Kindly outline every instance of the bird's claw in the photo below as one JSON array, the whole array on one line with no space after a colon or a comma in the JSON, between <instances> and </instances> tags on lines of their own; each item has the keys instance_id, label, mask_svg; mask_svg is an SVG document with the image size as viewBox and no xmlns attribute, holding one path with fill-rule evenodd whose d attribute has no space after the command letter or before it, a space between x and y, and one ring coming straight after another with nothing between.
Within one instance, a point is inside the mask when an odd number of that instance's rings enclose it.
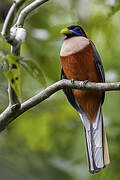
<instances>
[{"instance_id":1,"label":"bird's claw","mask_svg":"<svg viewBox=\"0 0 120 180\"><path fill-rule=\"evenodd\" d=\"M86 85L88 82L88 80L84 80L83 83L83 85Z\"/></svg>"},{"instance_id":2,"label":"bird's claw","mask_svg":"<svg viewBox=\"0 0 120 180\"><path fill-rule=\"evenodd\" d=\"M83 85L86 85L88 82L88 80L84 80L83 83ZM71 83L74 84L75 80L76 79L71 79Z\"/></svg>"},{"instance_id":3,"label":"bird's claw","mask_svg":"<svg viewBox=\"0 0 120 180\"><path fill-rule=\"evenodd\" d=\"M71 83L74 84L75 80L76 79L71 79Z\"/></svg>"}]
</instances>

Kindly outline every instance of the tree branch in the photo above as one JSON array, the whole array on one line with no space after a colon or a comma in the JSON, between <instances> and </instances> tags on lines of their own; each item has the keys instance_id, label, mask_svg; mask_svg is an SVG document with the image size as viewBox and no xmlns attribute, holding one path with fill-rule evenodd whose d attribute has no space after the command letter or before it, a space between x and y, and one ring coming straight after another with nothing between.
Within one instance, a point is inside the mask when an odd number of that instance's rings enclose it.
<instances>
[{"instance_id":1,"label":"tree branch","mask_svg":"<svg viewBox=\"0 0 120 180\"><path fill-rule=\"evenodd\" d=\"M23 9L20 14L17 21L16 25L18 26L22 26L23 27L25 19L29 14L31 12L38 7L44 3L48 1L49 0L35 0L35 1Z\"/></svg>"},{"instance_id":2,"label":"tree branch","mask_svg":"<svg viewBox=\"0 0 120 180\"><path fill-rule=\"evenodd\" d=\"M67 87L74 89L87 90L92 90L109 91L120 90L120 82L110 83L99 83L89 82L85 83L84 81L77 81L71 82L73 81L69 80L63 79L65 80L61 80L55 83L39 93L26 101L21 105L21 108L16 110L16 105L14 108L10 106L8 106L4 112L0 115L0 132L5 129L8 125L10 123L19 116L31 108L35 106L43 101L48 98L56 92L64 88L68 88Z\"/></svg>"},{"instance_id":3,"label":"tree branch","mask_svg":"<svg viewBox=\"0 0 120 180\"><path fill-rule=\"evenodd\" d=\"M5 38L7 42L10 42L11 40L10 33L10 29L13 23L15 16L15 15L20 7L21 5L22 7L22 4L26 1L24 0L15 0L12 5L8 13L3 26L2 31L1 33L4 38Z\"/></svg>"},{"instance_id":4,"label":"tree branch","mask_svg":"<svg viewBox=\"0 0 120 180\"><path fill-rule=\"evenodd\" d=\"M12 24L13 26L13 20L14 22L15 15L20 7L25 1L26 0L15 0L8 13L3 26L2 31L1 33L6 40L7 42L11 44L11 54L13 54L19 56L20 54L20 43L16 41L16 37L12 34L11 36L11 31L10 31ZM8 88L9 102L9 106L14 106L12 105L16 104L16 107L20 108L20 103L16 94L12 87L11 88L10 83L8 83ZM19 107L18 105L19 103Z\"/></svg>"},{"instance_id":5,"label":"tree branch","mask_svg":"<svg viewBox=\"0 0 120 180\"><path fill-rule=\"evenodd\" d=\"M20 108L21 105L16 93L15 92L13 88L11 86L9 81L8 84L8 90L9 102L9 106L13 107L11 106L16 105L17 108ZM15 47L17 46L11 46L11 54L13 54L17 56L21 55L20 54L20 46ZM11 70L11 67L8 68Z\"/></svg>"},{"instance_id":6,"label":"tree branch","mask_svg":"<svg viewBox=\"0 0 120 180\"><path fill-rule=\"evenodd\" d=\"M7 42L11 44L11 54L13 54L17 56L20 56L20 51L21 45L24 41L26 36L26 31L20 26L23 26L25 19L30 12L35 9L42 4L48 1L49 0L36 0L32 3L22 10L18 18L17 24L16 24L12 27L11 27L13 23L15 15L15 14L18 10L21 5L26 1L24 0L15 0L12 6L9 11L4 23L3 27L2 32L3 37L5 38ZM10 107L11 105L14 109L15 104L17 108L20 108L20 103L16 93L15 92L9 82L8 86L9 104Z\"/></svg>"}]
</instances>

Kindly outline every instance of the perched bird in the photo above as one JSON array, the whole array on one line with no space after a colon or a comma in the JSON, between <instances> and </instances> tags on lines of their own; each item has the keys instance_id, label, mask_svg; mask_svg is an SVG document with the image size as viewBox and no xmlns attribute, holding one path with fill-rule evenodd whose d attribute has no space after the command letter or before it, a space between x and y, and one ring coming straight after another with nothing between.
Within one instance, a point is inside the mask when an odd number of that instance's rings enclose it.
<instances>
[{"instance_id":1,"label":"perched bird","mask_svg":"<svg viewBox=\"0 0 120 180\"><path fill-rule=\"evenodd\" d=\"M107 141L104 126L102 112L102 105L104 101L105 93L100 91L93 90L87 91L89 90L80 90L76 89L64 88L63 90L69 102L78 112L81 118L84 127L86 142L87 155L88 157L89 171L93 174L98 172L109 165L109 155ZM67 28L62 29L61 32L65 37L64 41L61 48L60 54L60 58L62 67L61 74L61 79L65 79L83 81L87 80L91 82L105 82L105 78L104 71L100 57L96 49L94 44L88 39L86 34L80 26L76 25L77 26L71 26Z\"/></svg>"}]
</instances>

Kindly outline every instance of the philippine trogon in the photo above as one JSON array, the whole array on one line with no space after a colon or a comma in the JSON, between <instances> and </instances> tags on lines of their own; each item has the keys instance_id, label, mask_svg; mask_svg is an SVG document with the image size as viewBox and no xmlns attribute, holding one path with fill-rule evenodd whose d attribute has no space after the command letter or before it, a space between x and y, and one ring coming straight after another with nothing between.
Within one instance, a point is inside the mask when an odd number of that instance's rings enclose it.
<instances>
[{"instance_id":1,"label":"philippine trogon","mask_svg":"<svg viewBox=\"0 0 120 180\"><path fill-rule=\"evenodd\" d=\"M104 127L102 111L102 105L104 101L105 92L94 90L81 90L68 88L64 88L63 90L69 102L78 112L81 118L82 122L84 126L87 153L89 168L90 173L94 174L94 173L98 172L109 165L109 157L108 146ZM105 78L104 71L102 64L101 59L97 50L95 46L92 41L88 39L86 34L80 26L76 25L77 26L72 26L62 29L61 32L65 37L61 49L60 54L60 58L62 67L61 74L61 79L63 79L83 81L87 80L91 82L105 82Z\"/></svg>"}]
</instances>

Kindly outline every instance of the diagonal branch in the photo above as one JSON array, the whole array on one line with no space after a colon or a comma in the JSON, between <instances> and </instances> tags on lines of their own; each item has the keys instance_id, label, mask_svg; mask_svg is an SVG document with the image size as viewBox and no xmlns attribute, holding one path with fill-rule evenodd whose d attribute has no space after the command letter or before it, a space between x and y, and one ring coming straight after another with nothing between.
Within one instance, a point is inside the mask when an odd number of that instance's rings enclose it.
<instances>
[{"instance_id":1,"label":"diagonal branch","mask_svg":"<svg viewBox=\"0 0 120 180\"><path fill-rule=\"evenodd\" d=\"M65 80L61 80L55 83L39 93L26 101L21 105L21 108L16 111L16 106L14 110L13 107L8 106L4 112L0 115L0 131L4 130L8 125L10 123L14 120L19 116L28 110L40 103L48 98L56 92L64 88L68 87L73 89L88 90L94 90L107 91L120 90L120 82L110 83L98 83L90 82L86 83L83 81L76 81L73 82L70 80L63 79Z\"/></svg>"}]
</instances>

